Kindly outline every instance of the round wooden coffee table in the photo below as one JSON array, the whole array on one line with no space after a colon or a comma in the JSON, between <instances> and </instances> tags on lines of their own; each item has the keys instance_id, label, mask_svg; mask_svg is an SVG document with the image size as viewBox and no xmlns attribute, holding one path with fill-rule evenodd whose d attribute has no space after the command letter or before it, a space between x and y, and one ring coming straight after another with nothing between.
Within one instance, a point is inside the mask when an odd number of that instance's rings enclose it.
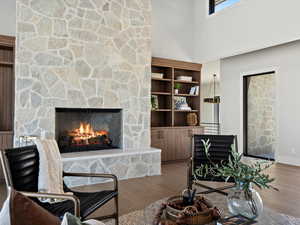
<instances>
[{"instance_id":1,"label":"round wooden coffee table","mask_svg":"<svg viewBox=\"0 0 300 225\"><path fill-rule=\"evenodd\" d=\"M272 210L265 207L264 208L264 212L256 219L257 221L256 225L300 225L300 217L299 219L286 215L278 213ZM151 204L143 210L144 216L144 220L141 224L149 225L153 225L153 223L154 219L162 204L163 203L165 203L167 199L162 199ZM223 195L218 193L211 193L204 196L207 198L212 202L214 206L218 207L222 213L222 217L226 217L230 215L229 214L226 201L226 196Z\"/></svg>"}]
</instances>

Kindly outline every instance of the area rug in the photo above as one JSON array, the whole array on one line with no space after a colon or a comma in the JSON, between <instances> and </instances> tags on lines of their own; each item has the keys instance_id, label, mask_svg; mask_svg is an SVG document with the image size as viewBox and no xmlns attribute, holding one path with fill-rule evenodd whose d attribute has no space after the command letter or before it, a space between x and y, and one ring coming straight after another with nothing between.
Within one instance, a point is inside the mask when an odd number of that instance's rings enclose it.
<instances>
[{"instance_id":1,"label":"area rug","mask_svg":"<svg viewBox=\"0 0 300 225\"><path fill-rule=\"evenodd\" d=\"M119 218L119 225L146 225L146 223L140 221L144 221L144 211L142 210L138 210L140 211L135 211L128 214L124 215ZM112 220L110 221L105 222L106 225L115 225L115 222Z\"/></svg>"},{"instance_id":2,"label":"area rug","mask_svg":"<svg viewBox=\"0 0 300 225\"><path fill-rule=\"evenodd\" d=\"M145 211L143 210L139 210L128 214L121 216L119 220L120 221L120 225L154 225L145 222L145 214L144 216ZM278 221L274 223L270 224L263 224L266 225L300 225L300 218L297 218L279 213L277 214L282 216L281 219L284 218L285 221L284 224L282 222ZM115 225L115 222L113 221L108 221L104 224L109 225Z\"/></svg>"}]
</instances>

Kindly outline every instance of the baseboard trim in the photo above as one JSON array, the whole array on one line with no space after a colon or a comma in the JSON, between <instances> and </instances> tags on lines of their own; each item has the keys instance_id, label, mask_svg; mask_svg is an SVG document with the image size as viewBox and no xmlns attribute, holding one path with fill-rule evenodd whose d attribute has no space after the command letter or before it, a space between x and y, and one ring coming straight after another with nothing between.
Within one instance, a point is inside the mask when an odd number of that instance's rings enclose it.
<instances>
[{"instance_id":1,"label":"baseboard trim","mask_svg":"<svg viewBox=\"0 0 300 225\"><path fill-rule=\"evenodd\" d=\"M283 164L287 164L288 165L300 167L300 159L299 161L298 157L293 157L295 158L283 156L279 156L277 157L276 158L276 162Z\"/></svg>"}]
</instances>

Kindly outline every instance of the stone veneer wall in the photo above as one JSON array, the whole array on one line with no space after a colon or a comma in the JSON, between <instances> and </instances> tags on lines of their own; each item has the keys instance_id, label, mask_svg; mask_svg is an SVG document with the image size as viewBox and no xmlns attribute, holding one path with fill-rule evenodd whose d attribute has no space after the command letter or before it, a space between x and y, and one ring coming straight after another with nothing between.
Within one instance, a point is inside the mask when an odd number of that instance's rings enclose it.
<instances>
[{"instance_id":1,"label":"stone veneer wall","mask_svg":"<svg viewBox=\"0 0 300 225\"><path fill-rule=\"evenodd\" d=\"M63 159L63 165L64 171L68 172L101 173L115 174L120 180L140 177L160 175L161 173L161 154L159 150L153 150L142 154L138 152L136 153L125 155L116 155L104 156L88 157L84 159ZM108 181L105 179L94 178L66 177L65 180L66 184L70 187L101 183Z\"/></svg>"},{"instance_id":2,"label":"stone veneer wall","mask_svg":"<svg viewBox=\"0 0 300 225\"><path fill-rule=\"evenodd\" d=\"M124 113L124 148L150 147L150 82L151 46L150 42L151 34L151 0L17 0L17 40L16 63L16 82L15 133L16 141L20 135L40 135L45 132L46 137L54 138L55 107L84 107L107 108L122 108Z\"/></svg>"},{"instance_id":3,"label":"stone veneer wall","mask_svg":"<svg viewBox=\"0 0 300 225\"><path fill-rule=\"evenodd\" d=\"M254 76L248 78L249 85L248 92L248 153L252 155L265 155L266 157L274 155L276 147L276 83L276 78L274 73L270 75L266 75Z\"/></svg>"}]
</instances>

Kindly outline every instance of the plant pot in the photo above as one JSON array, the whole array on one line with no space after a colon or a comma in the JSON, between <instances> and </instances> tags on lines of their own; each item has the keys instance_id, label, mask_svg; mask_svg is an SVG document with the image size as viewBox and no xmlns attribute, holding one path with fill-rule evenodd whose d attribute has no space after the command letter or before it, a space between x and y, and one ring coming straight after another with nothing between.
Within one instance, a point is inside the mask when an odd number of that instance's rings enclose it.
<instances>
[{"instance_id":1,"label":"plant pot","mask_svg":"<svg viewBox=\"0 0 300 225\"><path fill-rule=\"evenodd\" d=\"M179 89L174 89L174 94L179 94Z\"/></svg>"},{"instance_id":2,"label":"plant pot","mask_svg":"<svg viewBox=\"0 0 300 225\"><path fill-rule=\"evenodd\" d=\"M262 213L263 209L263 203L261 198L258 192L250 186L249 188L245 190L242 183L238 183L235 187L231 189L228 196L227 197L227 201L229 212L233 215L241 215L249 219L254 219L256 218Z\"/></svg>"}]
</instances>

